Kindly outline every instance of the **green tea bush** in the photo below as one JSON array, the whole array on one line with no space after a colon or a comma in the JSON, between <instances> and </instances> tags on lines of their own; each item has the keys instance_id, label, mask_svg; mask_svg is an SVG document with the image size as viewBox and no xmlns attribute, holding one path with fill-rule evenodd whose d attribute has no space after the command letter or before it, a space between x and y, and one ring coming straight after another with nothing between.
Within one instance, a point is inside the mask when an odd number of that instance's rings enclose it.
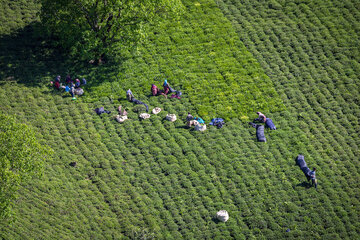
<instances>
[{"instance_id":1,"label":"green tea bush","mask_svg":"<svg viewBox=\"0 0 360 240\"><path fill-rule=\"evenodd\" d=\"M165 21L149 28L148 39L138 48L138 52L124 60L120 66L103 65L96 68L87 68L90 81L85 95L73 102L63 95L42 87L30 89L27 85L4 84L0 90L0 112L15 112L20 119L38 130L40 139L55 149L56 157L48 163L44 181L31 183L29 187L21 190L21 196L15 210L22 214L17 223L0 232L4 239L23 238L120 238L151 237L160 239L271 238L307 238L309 230L315 238L327 237L356 239L359 207L357 178L358 134L358 73L359 67L357 54L356 9L354 3L334 1L330 4L325 1L296 3L292 0L276 10L268 8L272 3L257 1L220 1L200 1L196 3L185 1L188 9L180 22ZM214 116L228 118L222 130L211 127L203 134L184 128L187 111L209 120ZM253 119L259 109L274 120L277 131L266 131L268 141L266 145L256 143L255 130L243 124ZM132 89L136 97L152 106L159 106L164 110L145 121L138 121L137 105L125 101L125 91L128 87ZM309 167L318 167L319 190L304 186L306 179L293 160L299 153L304 154ZM182 99L166 99L162 97L148 97L150 84L161 86L165 77L173 87L183 91ZM107 115L97 116L92 109L102 106L114 113L120 104L128 109L130 120L120 124ZM226 223L216 223L210 219L220 209L228 209L231 219ZM163 121L167 113L177 113L178 120L173 123ZM0 56L3 62L13 55L7 53L5 41L0 40L7 58ZM40 68L34 67L28 74L36 75ZM47 82L54 77L46 76L38 79ZM77 161L77 167L68 166L71 161ZM38 57L38 66L46 64ZM7 71L8 66L0 66L2 72ZM224 14L215 6L217 2Z\"/></svg>"}]
</instances>

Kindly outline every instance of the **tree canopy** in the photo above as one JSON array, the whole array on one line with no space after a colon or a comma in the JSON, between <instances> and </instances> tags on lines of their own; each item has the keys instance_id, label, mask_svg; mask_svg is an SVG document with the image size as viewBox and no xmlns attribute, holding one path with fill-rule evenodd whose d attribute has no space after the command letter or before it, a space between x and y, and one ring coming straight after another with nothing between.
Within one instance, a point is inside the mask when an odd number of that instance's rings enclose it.
<instances>
[{"instance_id":1,"label":"tree canopy","mask_svg":"<svg viewBox=\"0 0 360 240\"><path fill-rule=\"evenodd\" d=\"M51 0L40 0L42 4L40 16L42 21L52 35L57 37L62 47L69 49L71 54L80 56L85 59L92 59L101 60L105 56L115 56L128 47L133 45L142 37L144 33L143 29L146 24L157 20L164 16L176 16L184 9L181 0L59 0L55 1Z\"/></svg>"},{"instance_id":2,"label":"tree canopy","mask_svg":"<svg viewBox=\"0 0 360 240\"><path fill-rule=\"evenodd\" d=\"M40 176L42 172L43 162L47 157L51 156L52 152L50 148L43 146L37 141L34 131L26 125L17 123L14 118L0 113L0 192L0 220L9 215L12 203L16 196L16 192L21 184L27 180L32 176Z\"/></svg>"}]
</instances>

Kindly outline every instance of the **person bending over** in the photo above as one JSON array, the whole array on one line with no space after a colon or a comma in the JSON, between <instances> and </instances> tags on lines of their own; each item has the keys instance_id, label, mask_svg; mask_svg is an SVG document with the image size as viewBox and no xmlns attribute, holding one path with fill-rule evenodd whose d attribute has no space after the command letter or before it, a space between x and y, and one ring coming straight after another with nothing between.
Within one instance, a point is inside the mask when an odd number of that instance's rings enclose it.
<instances>
[{"instance_id":1,"label":"person bending over","mask_svg":"<svg viewBox=\"0 0 360 240\"><path fill-rule=\"evenodd\" d=\"M259 112L257 112L258 116L259 117L254 120L256 122L257 121L261 123L265 123L266 121L266 117L263 113Z\"/></svg>"}]
</instances>

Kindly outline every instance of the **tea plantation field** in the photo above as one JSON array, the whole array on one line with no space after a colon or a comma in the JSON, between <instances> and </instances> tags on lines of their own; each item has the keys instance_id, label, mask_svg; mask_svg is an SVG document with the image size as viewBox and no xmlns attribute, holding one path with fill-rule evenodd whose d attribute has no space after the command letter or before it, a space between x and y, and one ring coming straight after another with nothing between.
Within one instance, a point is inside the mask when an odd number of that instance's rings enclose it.
<instances>
[{"instance_id":1,"label":"tea plantation field","mask_svg":"<svg viewBox=\"0 0 360 240\"><path fill-rule=\"evenodd\" d=\"M36 130L39 140L53 149L56 153L52 160L46 163L43 177L23 186L13 207L15 214L12 223L0 223L0 238L7 239L288 239L358 239L360 235L360 177L359 144L360 25L360 4L356 1L299 1L184 0L187 10L179 21L163 21L159 25L149 27L147 37L135 54L127 53L121 65L79 68L79 63L69 61L37 35L37 22L22 30L36 16L20 18L25 11L34 13L37 5L30 1L1 1L13 11L12 18L4 17L0 40L0 111L14 116ZM58 73L64 77L68 71L77 76L85 76L89 82L84 96L73 102L66 94L51 90L47 85ZM188 111L208 120L215 116L227 118L227 124L221 129L211 128L202 133L185 128L185 118ZM255 129L248 126L247 121L256 117L256 110L260 110L275 121L278 131L266 131L267 143L256 143ZM137 98L149 104L150 108L158 106L164 110L143 122L138 119L137 107L125 101L125 91L130 87ZM183 90L182 100L149 97L150 84L154 83L160 86L166 77L175 89ZM317 168L318 189L308 188L304 175L295 164L295 156L303 153L309 166ZM119 103L129 109L129 121L119 125L113 118ZM217 222L213 216L221 209L227 210L231 218L225 223ZM112 114L98 116L92 109L103 106ZM167 113L175 113L179 119L173 123L163 120ZM68 164L74 161L78 162L75 168Z\"/></svg>"}]
</instances>

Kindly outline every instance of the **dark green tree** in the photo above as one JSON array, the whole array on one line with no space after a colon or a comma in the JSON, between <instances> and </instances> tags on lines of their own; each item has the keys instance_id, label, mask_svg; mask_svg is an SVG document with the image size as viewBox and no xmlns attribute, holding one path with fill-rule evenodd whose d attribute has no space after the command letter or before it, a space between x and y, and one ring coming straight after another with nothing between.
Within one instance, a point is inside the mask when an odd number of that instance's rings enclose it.
<instances>
[{"instance_id":1,"label":"dark green tree","mask_svg":"<svg viewBox=\"0 0 360 240\"><path fill-rule=\"evenodd\" d=\"M27 181L33 176L40 176L42 172L43 162L44 160L52 155L52 150L48 147L41 145L36 139L34 131L26 125L24 124L17 123L14 118L0 113L0 219L3 219L11 214L11 206L16 197L16 193L19 188L19 186Z\"/></svg>"},{"instance_id":2,"label":"dark green tree","mask_svg":"<svg viewBox=\"0 0 360 240\"><path fill-rule=\"evenodd\" d=\"M115 57L130 46L134 46L144 35L144 27L149 23L154 23L162 17L169 16L176 16L183 11L183 6L180 0L55 0L40 0L42 5L40 16L42 22L47 28L50 34L58 38L60 44L64 49L68 49L72 55L81 56L82 59L87 60L91 59L100 62L107 56Z\"/></svg>"}]
</instances>

